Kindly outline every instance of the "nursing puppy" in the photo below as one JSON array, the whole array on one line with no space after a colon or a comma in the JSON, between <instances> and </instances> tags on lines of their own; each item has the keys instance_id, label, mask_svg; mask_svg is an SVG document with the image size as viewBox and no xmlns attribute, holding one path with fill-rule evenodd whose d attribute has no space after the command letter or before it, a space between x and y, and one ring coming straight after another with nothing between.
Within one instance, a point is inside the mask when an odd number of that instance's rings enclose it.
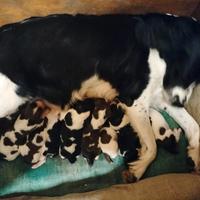
<instances>
[{"instance_id":1,"label":"nursing puppy","mask_svg":"<svg viewBox=\"0 0 200 200\"><path fill-rule=\"evenodd\" d=\"M23 156L24 160L33 165L39 162L40 157L41 147L45 145L41 142L45 142L43 136L41 134L46 127L48 122L47 118L42 115L46 112L47 108L40 103L42 102L36 101L34 102L28 102L18 108L16 112L4 118L0 118L1 133L0 136L0 150L1 158L7 160L14 160L18 156Z\"/></svg>"},{"instance_id":2,"label":"nursing puppy","mask_svg":"<svg viewBox=\"0 0 200 200\"><path fill-rule=\"evenodd\" d=\"M60 135L61 143L59 149L59 153L60 157L64 159L68 159L70 163L74 163L77 159L77 157L81 154L82 144L82 140L84 132L84 128L86 125L92 109L94 108L94 101L91 99L87 99L83 101L78 101L72 105L70 107L64 114L64 118L61 122L61 128Z\"/></svg>"},{"instance_id":3,"label":"nursing puppy","mask_svg":"<svg viewBox=\"0 0 200 200\"><path fill-rule=\"evenodd\" d=\"M34 17L18 23L6 25L0 28L0 118L12 112L27 99L38 97L42 98L51 103L63 106L72 101L89 97L100 97L110 101L115 97L128 100L124 102L124 109L130 120L131 125L136 129L142 142L142 153L139 160L129 163L129 170L138 180L156 155L156 144L152 129L149 122L149 110L150 106L166 110L183 128L189 140L188 153L195 165L195 169L198 169L199 155L199 126L191 116L182 107L184 103L188 101L194 85L200 83L200 23L190 18L156 14L148 14L146 15L117 15L89 16L79 15L75 16L67 15L53 15L45 17Z\"/></svg>"}]
</instances>

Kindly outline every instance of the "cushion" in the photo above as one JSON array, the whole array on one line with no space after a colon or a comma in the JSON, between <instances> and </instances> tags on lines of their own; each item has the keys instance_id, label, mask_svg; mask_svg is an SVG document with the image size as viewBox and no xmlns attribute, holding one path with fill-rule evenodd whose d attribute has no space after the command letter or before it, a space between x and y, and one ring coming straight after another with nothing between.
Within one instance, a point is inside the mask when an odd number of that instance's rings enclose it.
<instances>
[{"instance_id":1,"label":"cushion","mask_svg":"<svg viewBox=\"0 0 200 200\"><path fill-rule=\"evenodd\" d=\"M106 187L114 184L123 183L121 173L125 168L125 166L122 157L119 156L113 160L113 163L108 163L101 155L100 158L96 161L92 167L89 167L86 161L82 157L78 157L78 161L72 164L65 160L61 160L60 158L47 159L47 163L36 169L31 169L30 166L23 162L19 158L11 162L5 161L0 161L0 196L10 196L22 194L54 196L77 192L83 192ZM169 153L161 147L158 148L158 153L156 159L149 167L143 177L144 178L158 175L166 173L173 173L190 172L190 167L187 162L187 140L182 132L178 145L180 151L176 154ZM171 128L177 128L178 126L176 122L166 113L162 111L162 114Z\"/></svg>"}]
</instances>

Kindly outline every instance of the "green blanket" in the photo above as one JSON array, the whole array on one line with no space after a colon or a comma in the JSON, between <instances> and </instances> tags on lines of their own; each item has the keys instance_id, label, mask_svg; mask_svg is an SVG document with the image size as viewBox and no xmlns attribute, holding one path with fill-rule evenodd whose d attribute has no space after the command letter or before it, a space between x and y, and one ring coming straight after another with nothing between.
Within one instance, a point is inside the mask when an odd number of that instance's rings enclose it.
<instances>
[{"instance_id":1,"label":"green blanket","mask_svg":"<svg viewBox=\"0 0 200 200\"><path fill-rule=\"evenodd\" d=\"M119 157L116 158L113 163L108 163L102 155L94 164L91 168L81 156L75 164L71 164L66 160L62 160L59 158L48 159L44 165L36 169L32 169L19 159L11 162L4 161L0 161L0 196L12 196L21 194L42 195L52 196L63 195L68 193L89 191L109 186L115 184L122 183L121 173L124 168L123 158ZM186 161L187 155L186 147L187 145L187 140L182 132L179 143L179 154L172 154L159 147L156 160L150 165L143 178L166 173L176 173L189 172L190 168ZM174 128L178 126L166 113L162 113L171 128Z\"/></svg>"}]
</instances>

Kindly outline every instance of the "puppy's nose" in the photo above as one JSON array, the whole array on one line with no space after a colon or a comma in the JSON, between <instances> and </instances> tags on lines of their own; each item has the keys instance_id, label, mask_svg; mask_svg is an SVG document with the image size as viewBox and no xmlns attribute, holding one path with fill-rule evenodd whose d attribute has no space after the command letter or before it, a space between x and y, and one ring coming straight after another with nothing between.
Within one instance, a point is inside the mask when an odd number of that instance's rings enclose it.
<instances>
[{"instance_id":1,"label":"puppy's nose","mask_svg":"<svg viewBox=\"0 0 200 200\"><path fill-rule=\"evenodd\" d=\"M186 100L186 98L181 101L178 95L175 95L172 100L172 105L178 107L183 107Z\"/></svg>"}]
</instances>

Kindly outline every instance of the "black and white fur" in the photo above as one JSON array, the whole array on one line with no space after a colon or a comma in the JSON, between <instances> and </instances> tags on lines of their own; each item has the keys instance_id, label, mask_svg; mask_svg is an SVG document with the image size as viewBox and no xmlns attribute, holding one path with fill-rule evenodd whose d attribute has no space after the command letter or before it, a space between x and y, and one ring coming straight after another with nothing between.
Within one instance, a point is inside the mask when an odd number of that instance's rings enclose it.
<instances>
[{"instance_id":1,"label":"black and white fur","mask_svg":"<svg viewBox=\"0 0 200 200\"><path fill-rule=\"evenodd\" d=\"M59 154L61 158L70 160L69 161L69 162L74 163L77 159L77 157L81 154L82 148L82 140L84 132L84 127L86 126L87 122L92 110L94 107L94 101L91 99L87 99L84 101L78 101L74 104L64 113L64 117L61 121L61 128L60 135L61 143L59 149Z\"/></svg>"},{"instance_id":2,"label":"black and white fur","mask_svg":"<svg viewBox=\"0 0 200 200\"><path fill-rule=\"evenodd\" d=\"M62 14L43 17L34 17L18 23L6 25L0 28L0 118L12 112L28 98L40 97L51 103L63 106L72 101L89 97L99 97L110 100L117 96L123 99L128 99L124 107L132 125L138 133L141 141L143 150L138 161L129 163L129 170L138 180L156 155L156 142L149 121L149 110L150 106L166 110L181 126L185 131L189 141L188 153L197 167L199 160L199 126L191 116L181 106L188 100L194 86L200 82L200 22L187 17L178 17L160 14L87 16L81 15L74 16Z\"/></svg>"}]
</instances>

